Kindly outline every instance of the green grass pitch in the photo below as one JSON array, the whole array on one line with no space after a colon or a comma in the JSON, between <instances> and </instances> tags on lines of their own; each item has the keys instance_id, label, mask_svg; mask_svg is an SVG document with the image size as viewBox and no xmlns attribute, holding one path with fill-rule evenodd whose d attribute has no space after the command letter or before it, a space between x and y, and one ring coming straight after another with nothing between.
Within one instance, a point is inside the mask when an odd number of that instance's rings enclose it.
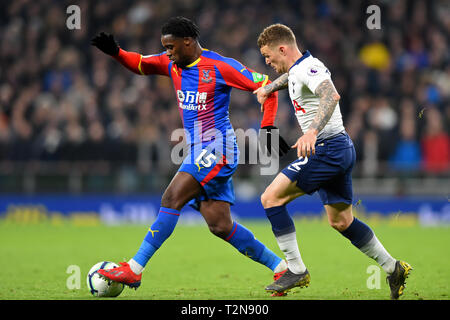
<instances>
[{"instance_id":1,"label":"green grass pitch","mask_svg":"<svg viewBox=\"0 0 450 320\"><path fill-rule=\"evenodd\" d=\"M144 271L142 285L137 291L126 288L117 299L178 300L214 300L315 299L389 299L389 291L384 272L380 269L380 288L368 288L368 282L376 286L376 273L368 272L368 267L377 264L357 250L350 242L322 221L296 220L297 235L302 256L311 274L311 283L309 288L293 290L288 296L273 298L264 291L264 286L272 282L272 271L242 255L227 243L210 234L205 224L195 225L178 225L173 234L153 257ZM91 296L86 285L86 275L91 266L100 261L105 260L117 262L127 260L134 255L149 227L132 225L112 226L75 226L67 222L54 226L49 223L25 225L0 221L0 255L2 263L0 299L100 299ZM448 247L450 240L450 229L446 227L394 226L381 223L372 227L378 237L393 256L408 261L414 269L408 279L403 299L448 300L450 293L450 257ZM277 253L281 255L267 221L240 221L253 231L256 237ZM79 266L81 288L69 289L66 283L76 284L76 273L66 273L71 265Z\"/></svg>"}]
</instances>

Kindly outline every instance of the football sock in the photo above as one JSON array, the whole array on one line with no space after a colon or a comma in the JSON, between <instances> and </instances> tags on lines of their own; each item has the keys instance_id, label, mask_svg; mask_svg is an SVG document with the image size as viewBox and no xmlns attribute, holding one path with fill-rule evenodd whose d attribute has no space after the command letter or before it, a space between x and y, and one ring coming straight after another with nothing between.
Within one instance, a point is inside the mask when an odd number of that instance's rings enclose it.
<instances>
[{"instance_id":1,"label":"football sock","mask_svg":"<svg viewBox=\"0 0 450 320\"><path fill-rule=\"evenodd\" d=\"M133 259L132 259L128 262L130 267L130 268L133 272L134 273L138 275L141 274L144 269L145 268L138 263L138 262Z\"/></svg>"},{"instance_id":2,"label":"football sock","mask_svg":"<svg viewBox=\"0 0 450 320\"><path fill-rule=\"evenodd\" d=\"M375 235L373 237L367 244L359 249L368 256L372 258L382 267L385 272L389 275L394 271L395 267L396 261L387 251Z\"/></svg>"},{"instance_id":3,"label":"football sock","mask_svg":"<svg viewBox=\"0 0 450 320\"><path fill-rule=\"evenodd\" d=\"M230 234L224 239L232 245L240 252L251 259L264 265L271 269L273 271L279 266L282 259L276 255L262 243L256 239L251 231L234 221Z\"/></svg>"},{"instance_id":4,"label":"football sock","mask_svg":"<svg viewBox=\"0 0 450 320\"><path fill-rule=\"evenodd\" d=\"M288 233L295 232L295 227L294 223L287 210L285 205L281 206L278 206L265 209L266 214L272 226L272 230L275 236L286 234Z\"/></svg>"},{"instance_id":5,"label":"football sock","mask_svg":"<svg viewBox=\"0 0 450 320\"><path fill-rule=\"evenodd\" d=\"M285 260L281 260L277 267L273 270L275 272L273 273L278 273L283 271L287 269L287 264Z\"/></svg>"},{"instance_id":6,"label":"football sock","mask_svg":"<svg viewBox=\"0 0 450 320\"><path fill-rule=\"evenodd\" d=\"M300 254L299 250L296 236L296 232L291 233L279 236L276 236L276 240L278 244L280 249L284 254L290 271L296 274L300 274L306 271L306 267L302 260L301 254Z\"/></svg>"},{"instance_id":7,"label":"football sock","mask_svg":"<svg viewBox=\"0 0 450 320\"><path fill-rule=\"evenodd\" d=\"M350 240L352 244L356 246L358 249L381 265L384 270L389 274L393 272L394 270L396 260L392 258L375 235L370 227L355 217L353 221L347 229L340 233Z\"/></svg>"},{"instance_id":8,"label":"football sock","mask_svg":"<svg viewBox=\"0 0 450 320\"><path fill-rule=\"evenodd\" d=\"M266 208L265 211L267 216L272 225L272 229L280 249L284 254L286 258L288 266L291 272L298 274L305 273L306 267L302 260L297 241L295 226L293 221L287 211L286 206L276 206L278 207Z\"/></svg>"},{"instance_id":9,"label":"football sock","mask_svg":"<svg viewBox=\"0 0 450 320\"><path fill-rule=\"evenodd\" d=\"M161 206L157 218L151 226L138 251L131 261L130 266L134 272L138 274L141 273L146 264L153 255L160 247L163 243L172 233L178 221L180 214L178 210L162 207ZM142 269L134 264L136 263L142 267Z\"/></svg>"}]
</instances>

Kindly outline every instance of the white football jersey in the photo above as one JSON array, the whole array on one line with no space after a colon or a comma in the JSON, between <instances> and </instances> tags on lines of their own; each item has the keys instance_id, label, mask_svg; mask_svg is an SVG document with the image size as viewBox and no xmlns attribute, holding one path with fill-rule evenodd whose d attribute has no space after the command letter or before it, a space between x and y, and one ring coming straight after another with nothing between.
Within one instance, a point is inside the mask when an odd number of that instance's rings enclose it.
<instances>
[{"instance_id":1,"label":"white football jersey","mask_svg":"<svg viewBox=\"0 0 450 320\"><path fill-rule=\"evenodd\" d=\"M289 95L294 107L297 119L303 132L307 131L312 121L316 116L319 105L319 97L314 93L320 83L327 79L331 80L331 75L329 71L321 61L313 57L307 50L303 55L290 69L288 73L288 85ZM318 134L317 139L325 139L337 135L345 130L343 124L340 108L338 102L331 117L323 129Z\"/></svg>"}]
</instances>

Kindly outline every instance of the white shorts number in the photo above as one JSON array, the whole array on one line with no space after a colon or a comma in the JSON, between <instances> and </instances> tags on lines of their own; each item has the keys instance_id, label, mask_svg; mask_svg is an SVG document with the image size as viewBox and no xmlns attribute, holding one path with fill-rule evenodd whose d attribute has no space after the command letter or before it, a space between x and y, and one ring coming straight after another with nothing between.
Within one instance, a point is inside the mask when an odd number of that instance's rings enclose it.
<instances>
[{"instance_id":1,"label":"white shorts number","mask_svg":"<svg viewBox=\"0 0 450 320\"><path fill-rule=\"evenodd\" d=\"M303 157L305 158L300 158L291 164L289 165L288 169L295 172L299 172L301 170L301 166L307 163L308 161L308 157Z\"/></svg>"},{"instance_id":2,"label":"white shorts number","mask_svg":"<svg viewBox=\"0 0 450 320\"><path fill-rule=\"evenodd\" d=\"M210 153L207 155L205 154L207 154L209 150L205 149L203 149L199 156L196 158L195 163L198 164L199 164L206 168L210 167L215 159L216 161L216 157L214 154Z\"/></svg>"}]
</instances>

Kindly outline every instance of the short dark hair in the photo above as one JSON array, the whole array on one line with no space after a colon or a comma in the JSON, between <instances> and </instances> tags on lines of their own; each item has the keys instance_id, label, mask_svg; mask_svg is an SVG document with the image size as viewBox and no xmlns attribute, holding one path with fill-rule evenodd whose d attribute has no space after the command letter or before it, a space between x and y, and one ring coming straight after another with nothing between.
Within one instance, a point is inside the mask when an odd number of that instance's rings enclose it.
<instances>
[{"instance_id":1,"label":"short dark hair","mask_svg":"<svg viewBox=\"0 0 450 320\"><path fill-rule=\"evenodd\" d=\"M282 24L274 24L266 27L263 31L259 36L257 42L258 46L261 48L266 45L270 46L273 45L277 45L281 43L292 44L296 43L296 39L294 34L290 28Z\"/></svg>"},{"instance_id":2,"label":"short dark hair","mask_svg":"<svg viewBox=\"0 0 450 320\"><path fill-rule=\"evenodd\" d=\"M181 16L176 16L178 17L173 17L168 20L162 27L161 32L162 35L172 35L176 37L180 37L182 38L187 37L191 37L195 39L198 39L200 32L198 26L191 20Z\"/></svg>"}]
</instances>

